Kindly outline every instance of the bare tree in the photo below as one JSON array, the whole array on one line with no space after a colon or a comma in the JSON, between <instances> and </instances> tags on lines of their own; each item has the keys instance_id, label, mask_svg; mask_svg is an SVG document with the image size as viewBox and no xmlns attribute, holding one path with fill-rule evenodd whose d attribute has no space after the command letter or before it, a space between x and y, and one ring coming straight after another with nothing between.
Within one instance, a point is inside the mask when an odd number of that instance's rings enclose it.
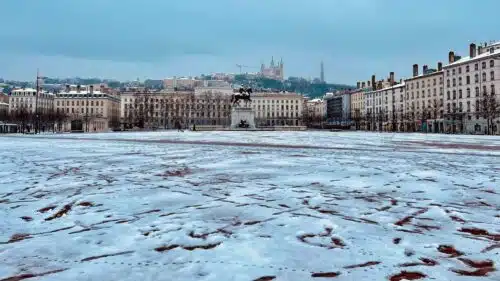
<instances>
[{"instance_id":1,"label":"bare tree","mask_svg":"<svg viewBox=\"0 0 500 281\"><path fill-rule=\"evenodd\" d=\"M397 131L398 115L397 109L394 105L392 108L391 117L390 115L391 123L391 128L392 132L393 132Z\"/></svg>"},{"instance_id":2,"label":"bare tree","mask_svg":"<svg viewBox=\"0 0 500 281\"><path fill-rule=\"evenodd\" d=\"M415 132L415 107L413 103L406 111L404 114L405 126L405 131Z\"/></svg>"},{"instance_id":3,"label":"bare tree","mask_svg":"<svg viewBox=\"0 0 500 281\"><path fill-rule=\"evenodd\" d=\"M23 133L28 132L30 132L32 128L30 128L30 122L33 118L32 119L33 114L25 107L20 107L15 110L11 111L12 120L20 127L20 131Z\"/></svg>"},{"instance_id":4,"label":"bare tree","mask_svg":"<svg viewBox=\"0 0 500 281\"><path fill-rule=\"evenodd\" d=\"M371 110L367 110L367 113L365 117L366 130L371 131L375 130L374 129L374 115L372 111Z\"/></svg>"},{"instance_id":5,"label":"bare tree","mask_svg":"<svg viewBox=\"0 0 500 281\"><path fill-rule=\"evenodd\" d=\"M387 115L385 111L381 108L380 109L376 115L376 121L378 125L378 131L382 131L384 130L383 125L384 122L387 121Z\"/></svg>"},{"instance_id":6,"label":"bare tree","mask_svg":"<svg viewBox=\"0 0 500 281\"><path fill-rule=\"evenodd\" d=\"M480 116L486 120L487 124L486 132L488 135L493 134L496 128L494 128L495 125L494 120L500 116L500 105L498 100L496 99L494 94L489 95L485 93L479 100L479 108Z\"/></svg>"},{"instance_id":7,"label":"bare tree","mask_svg":"<svg viewBox=\"0 0 500 281\"><path fill-rule=\"evenodd\" d=\"M433 128L434 132L439 132L437 119L439 118L439 114L441 109L441 105L437 98L434 98L433 100L429 111L432 119L434 120L433 123Z\"/></svg>"}]
</instances>

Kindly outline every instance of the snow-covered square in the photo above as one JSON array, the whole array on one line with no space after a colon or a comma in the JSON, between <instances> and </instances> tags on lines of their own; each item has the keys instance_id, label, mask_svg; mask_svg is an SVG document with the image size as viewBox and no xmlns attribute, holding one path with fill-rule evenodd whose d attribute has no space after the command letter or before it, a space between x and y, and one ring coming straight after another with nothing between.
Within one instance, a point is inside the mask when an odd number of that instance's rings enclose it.
<instances>
[{"instance_id":1,"label":"snow-covered square","mask_svg":"<svg viewBox=\"0 0 500 281\"><path fill-rule=\"evenodd\" d=\"M21 136L0 136L0 280L154 280L392 280L500 280L500 273L496 268L500 262L500 137L340 132L143 132L139 133L118 133Z\"/></svg>"}]
</instances>

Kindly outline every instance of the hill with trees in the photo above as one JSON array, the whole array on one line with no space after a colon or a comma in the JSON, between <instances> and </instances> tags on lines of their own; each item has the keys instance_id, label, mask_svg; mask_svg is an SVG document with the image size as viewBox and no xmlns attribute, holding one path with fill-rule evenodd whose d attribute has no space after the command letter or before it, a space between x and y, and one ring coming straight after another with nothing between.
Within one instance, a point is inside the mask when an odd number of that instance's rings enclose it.
<instances>
[{"instance_id":1,"label":"hill with trees","mask_svg":"<svg viewBox=\"0 0 500 281\"><path fill-rule=\"evenodd\" d=\"M349 85L324 83L316 79L312 81L299 77L290 77L283 81L262 77L253 77L243 74L241 75L236 75L233 82L236 84L240 84L250 86L250 87L259 89L278 90L299 93L312 98L317 98L321 97L328 92L332 92L343 89L350 89L355 87Z\"/></svg>"}]
</instances>

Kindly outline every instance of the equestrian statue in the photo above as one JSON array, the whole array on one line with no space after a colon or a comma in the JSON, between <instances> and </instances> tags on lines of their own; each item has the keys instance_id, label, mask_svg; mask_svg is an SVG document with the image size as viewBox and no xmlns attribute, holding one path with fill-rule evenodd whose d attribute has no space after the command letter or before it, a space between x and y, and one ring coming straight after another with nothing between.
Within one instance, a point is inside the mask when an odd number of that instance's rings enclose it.
<instances>
[{"instance_id":1,"label":"equestrian statue","mask_svg":"<svg viewBox=\"0 0 500 281\"><path fill-rule=\"evenodd\" d=\"M252 89L250 88L240 87L240 90L239 88L238 93L232 95L231 100L233 106L238 105L240 105L240 100L241 100L245 101L245 105L246 105L253 100L251 100Z\"/></svg>"}]
</instances>

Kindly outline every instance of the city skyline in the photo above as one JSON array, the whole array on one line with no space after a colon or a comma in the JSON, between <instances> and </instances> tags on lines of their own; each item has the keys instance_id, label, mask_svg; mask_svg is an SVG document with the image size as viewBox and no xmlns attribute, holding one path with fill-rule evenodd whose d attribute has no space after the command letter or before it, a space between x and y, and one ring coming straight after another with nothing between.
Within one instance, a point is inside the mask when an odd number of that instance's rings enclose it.
<instances>
[{"instance_id":1,"label":"city skyline","mask_svg":"<svg viewBox=\"0 0 500 281\"><path fill-rule=\"evenodd\" d=\"M393 0L371 1L366 0L346 1L319 0L306 2L277 0L272 2L250 3L226 0L169 2L154 0L140 2L110 0L105 2L93 0L62 5L58 0L30 3L30 9L26 9L26 1L5 0L4 6L10 13L3 15L4 22L14 23L0 27L0 76L9 79L31 79L39 67L43 76L60 77L100 77L123 80L162 79L171 76L193 76L215 72L238 72L236 64L257 66L274 54L280 55L286 63L284 76L320 77L318 62L323 61L326 69L325 80L329 82L354 84L359 80L368 79L373 72L381 78L393 70L398 78L410 76L413 63L433 65L438 61L446 62L448 51L453 50L460 55L467 55L467 43L493 40L498 34L495 30L495 12L500 6L496 1L486 0L480 5L455 5L450 1L433 2L426 0L415 3L402 3ZM471 15L481 15L481 21L471 20Z\"/></svg>"}]
</instances>

